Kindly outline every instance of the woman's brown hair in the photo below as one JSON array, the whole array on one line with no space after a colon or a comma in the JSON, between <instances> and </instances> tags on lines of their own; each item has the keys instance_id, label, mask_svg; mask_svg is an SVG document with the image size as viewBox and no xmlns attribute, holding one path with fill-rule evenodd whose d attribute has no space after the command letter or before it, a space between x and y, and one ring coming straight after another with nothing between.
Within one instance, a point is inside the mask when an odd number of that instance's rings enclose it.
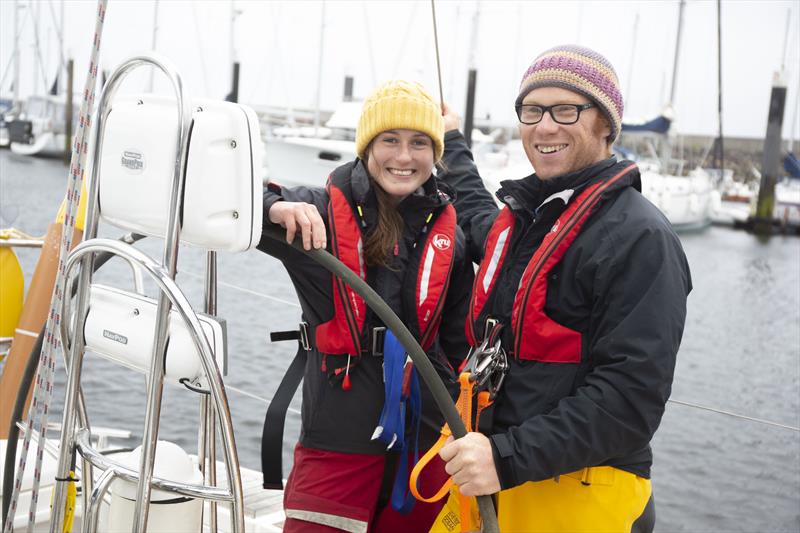
<instances>
[{"instance_id":1,"label":"woman's brown hair","mask_svg":"<svg viewBox=\"0 0 800 533\"><path fill-rule=\"evenodd\" d=\"M401 237L404 223L389 195L370 177L371 184L377 200L377 223L367 236L364 251L365 263L369 266L389 266L388 251L398 243Z\"/></svg>"}]
</instances>

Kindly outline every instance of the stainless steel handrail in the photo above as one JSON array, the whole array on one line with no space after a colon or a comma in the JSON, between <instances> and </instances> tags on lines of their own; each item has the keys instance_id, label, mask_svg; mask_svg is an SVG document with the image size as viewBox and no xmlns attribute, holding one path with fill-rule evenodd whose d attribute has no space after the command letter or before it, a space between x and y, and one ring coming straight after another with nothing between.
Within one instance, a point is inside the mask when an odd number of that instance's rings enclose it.
<instances>
[{"instance_id":1,"label":"stainless steel handrail","mask_svg":"<svg viewBox=\"0 0 800 533\"><path fill-rule=\"evenodd\" d=\"M129 245L116 240L97 238L80 243L74 248L67 261L65 269L67 277L77 265L85 263L84 256L102 252L111 253L137 265L154 281L162 294L166 294L179 317L185 321L189 327L190 336L199 354L208 383L212 403L220 429L223 450L227 467L228 486L231 495L229 499L218 498L213 492L207 492L208 499L231 502L234 508L235 522L232 526L234 531L243 531L244 503L238 457L236 453L234 434L227 398L220 371L216 363L211 347L189 302L174 280L170 278L162 266L141 251ZM76 345L81 336L70 339L68 325L73 322L66 299L60 311L63 317L60 331L64 345L71 341ZM80 446L88 455L81 454L85 458L92 453L93 447ZM156 483L151 479L151 485L158 487ZM114 462L104 459L109 465ZM194 494L198 497L206 497L200 494ZM122 468L113 465L121 472ZM62 439L66 433L62 432Z\"/></svg>"},{"instance_id":2,"label":"stainless steel handrail","mask_svg":"<svg viewBox=\"0 0 800 533\"><path fill-rule=\"evenodd\" d=\"M32 248L40 248L44 245L44 241L39 239L20 239L13 238L9 239L0 239L0 247L9 247Z\"/></svg>"},{"instance_id":3,"label":"stainless steel handrail","mask_svg":"<svg viewBox=\"0 0 800 533\"><path fill-rule=\"evenodd\" d=\"M111 459L106 455L102 454L92 446L89 430L79 430L75 438L77 448L83 457L89 461L97 468L103 471L114 471L114 476L129 482L138 483L139 476L136 470ZM153 488L176 493L187 497L227 502L231 502L234 498L232 491L218 487L173 481L153 476L152 484Z\"/></svg>"}]
</instances>

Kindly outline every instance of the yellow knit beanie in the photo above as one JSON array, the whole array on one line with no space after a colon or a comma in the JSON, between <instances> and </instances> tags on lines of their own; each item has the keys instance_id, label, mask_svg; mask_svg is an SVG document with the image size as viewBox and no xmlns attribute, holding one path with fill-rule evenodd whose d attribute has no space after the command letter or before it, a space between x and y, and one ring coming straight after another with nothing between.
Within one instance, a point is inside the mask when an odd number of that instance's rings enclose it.
<instances>
[{"instance_id":1,"label":"yellow knit beanie","mask_svg":"<svg viewBox=\"0 0 800 533\"><path fill-rule=\"evenodd\" d=\"M433 140L435 161L440 161L444 147L444 122L440 107L419 83L395 80L385 83L376 89L364 102L356 133L356 151L359 158L364 159L367 146L381 132L393 129L407 129L419 131L426 134Z\"/></svg>"}]
</instances>

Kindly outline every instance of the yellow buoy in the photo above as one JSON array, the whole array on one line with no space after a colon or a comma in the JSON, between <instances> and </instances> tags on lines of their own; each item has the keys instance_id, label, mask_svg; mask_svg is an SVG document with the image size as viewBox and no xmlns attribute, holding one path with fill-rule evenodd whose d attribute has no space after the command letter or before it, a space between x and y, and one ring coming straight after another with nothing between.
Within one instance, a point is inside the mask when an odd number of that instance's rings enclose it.
<instances>
[{"instance_id":1,"label":"yellow buoy","mask_svg":"<svg viewBox=\"0 0 800 533\"><path fill-rule=\"evenodd\" d=\"M5 247L0 247L0 337L8 338L14 336L15 329L18 323L22 309L24 292L24 276L17 256L13 249Z\"/></svg>"}]
</instances>

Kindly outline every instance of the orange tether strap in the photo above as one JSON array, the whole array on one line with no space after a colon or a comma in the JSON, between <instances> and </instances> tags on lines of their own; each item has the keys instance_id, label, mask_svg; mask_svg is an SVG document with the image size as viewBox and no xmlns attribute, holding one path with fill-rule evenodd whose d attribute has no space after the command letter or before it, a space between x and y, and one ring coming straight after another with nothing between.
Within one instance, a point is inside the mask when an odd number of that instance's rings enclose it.
<instances>
[{"instance_id":1,"label":"orange tether strap","mask_svg":"<svg viewBox=\"0 0 800 533\"><path fill-rule=\"evenodd\" d=\"M444 424L440 432L440 437L437 441L420 459L411 471L409 482L410 491L417 500L429 503L436 502L447 494L453 485L452 476L445 483L433 496L426 498L420 494L417 486L418 478L422 470L438 453L452 434L448 425ZM465 372L459 375L460 393L455 404L468 433L472 431L472 402L475 382L470 380L471 373ZM475 424L476 428L482 410L492 404L489 391L480 391L478 395L476 418ZM462 501L462 513L469 510L468 502ZM466 497L461 497L465 501Z\"/></svg>"}]
</instances>

